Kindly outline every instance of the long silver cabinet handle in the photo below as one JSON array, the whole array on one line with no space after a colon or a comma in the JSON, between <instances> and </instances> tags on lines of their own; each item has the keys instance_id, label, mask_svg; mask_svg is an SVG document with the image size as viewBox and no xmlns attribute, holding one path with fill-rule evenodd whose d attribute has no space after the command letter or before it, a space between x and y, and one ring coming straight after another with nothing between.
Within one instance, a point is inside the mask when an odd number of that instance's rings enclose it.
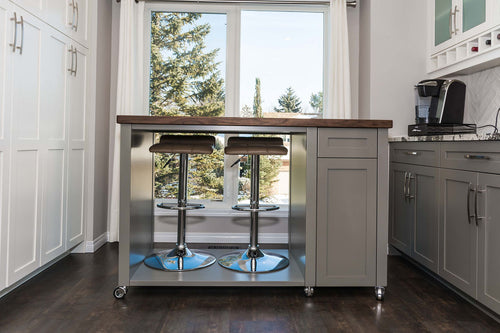
<instances>
[{"instance_id":1,"label":"long silver cabinet handle","mask_svg":"<svg viewBox=\"0 0 500 333\"><path fill-rule=\"evenodd\" d=\"M461 10L459 10L457 5L455 5L455 9L453 14L454 18L454 30L455 36L459 30L458 31L457 24L457 13Z\"/></svg>"},{"instance_id":2,"label":"long silver cabinet handle","mask_svg":"<svg viewBox=\"0 0 500 333\"><path fill-rule=\"evenodd\" d=\"M453 14L453 10L454 9L450 8L449 19L449 33L451 38L453 34L452 25L452 15L455 15Z\"/></svg>"},{"instance_id":3,"label":"long silver cabinet handle","mask_svg":"<svg viewBox=\"0 0 500 333\"><path fill-rule=\"evenodd\" d=\"M415 179L414 175L413 178L411 172L409 172L408 180L407 193L407 197L409 201L415 198L415 196L412 196L411 193L411 180L413 180Z\"/></svg>"},{"instance_id":4,"label":"long silver cabinet handle","mask_svg":"<svg viewBox=\"0 0 500 333\"><path fill-rule=\"evenodd\" d=\"M406 201L407 197L406 195L407 183L408 172L405 171L404 180L404 184L403 193L405 201Z\"/></svg>"},{"instance_id":5,"label":"long silver cabinet handle","mask_svg":"<svg viewBox=\"0 0 500 333\"><path fill-rule=\"evenodd\" d=\"M72 9L72 17L71 22L68 22L68 25L70 25L72 30L74 28L75 16L75 0L71 0L71 4L70 2L69 5Z\"/></svg>"},{"instance_id":6,"label":"long silver cabinet handle","mask_svg":"<svg viewBox=\"0 0 500 333\"><path fill-rule=\"evenodd\" d=\"M71 44L70 49L68 49L68 51L71 55L71 67L67 69L70 73L71 75L73 74L74 62L74 56L73 47Z\"/></svg>"},{"instance_id":7,"label":"long silver cabinet handle","mask_svg":"<svg viewBox=\"0 0 500 333\"><path fill-rule=\"evenodd\" d=\"M19 46L16 48L20 50L19 54L22 54L23 50L24 36L24 22L22 14L20 17L21 31L21 41L20 46Z\"/></svg>"},{"instance_id":8,"label":"long silver cabinet handle","mask_svg":"<svg viewBox=\"0 0 500 333\"><path fill-rule=\"evenodd\" d=\"M478 155L466 154L465 153L464 158L468 159L483 160L490 160L491 158L490 156L484 155Z\"/></svg>"},{"instance_id":9,"label":"long silver cabinet handle","mask_svg":"<svg viewBox=\"0 0 500 333\"><path fill-rule=\"evenodd\" d=\"M77 76L78 64L78 52L76 46L74 49L75 61L74 76Z\"/></svg>"},{"instance_id":10,"label":"long silver cabinet handle","mask_svg":"<svg viewBox=\"0 0 500 333\"><path fill-rule=\"evenodd\" d=\"M467 196L467 207L468 223L471 224L471 218L474 218L475 216L476 215L471 215L470 208L470 194L471 192L475 192L475 190L472 183L469 183L468 187Z\"/></svg>"},{"instance_id":11,"label":"long silver cabinet handle","mask_svg":"<svg viewBox=\"0 0 500 333\"><path fill-rule=\"evenodd\" d=\"M406 155L415 156L419 155L419 153L415 151L408 151L407 150Z\"/></svg>"},{"instance_id":12,"label":"long silver cabinet handle","mask_svg":"<svg viewBox=\"0 0 500 333\"><path fill-rule=\"evenodd\" d=\"M76 2L76 8L75 6L76 12L76 22L74 26L74 31L76 32L78 30L79 20L79 11L78 2Z\"/></svg>"},{"instance_id":13,"label":"long silver cabinet handle","mask_svg":"<svg viewBox=\"0 0 500 333\"><path fill-rule=\"evenodd\" d=\"M14 52L16 51L17 37L17 26L18 22L17 19L17 15L15 11L13 14L14 16L9 20L14 21L14 30L13 43L9 43L9 47L10 45L12 48L12 52L16 53Z\"/></svg>"},{"instance_id":14,"label":"long silver cabinet handle","mask_svg":"<svg viewBox=\"0 0 500 333\"><path fill-rule=\"evenodd\" d=\"M474 202L475 208L475 220L476 226L479 226L479 220L485 219L484 215L483 217L478 216L478 194L480 193L484 193L486 192L485 188L484 190L479 188L479 184L475 193L475 204Z\"/></svg>"}]
</instances>

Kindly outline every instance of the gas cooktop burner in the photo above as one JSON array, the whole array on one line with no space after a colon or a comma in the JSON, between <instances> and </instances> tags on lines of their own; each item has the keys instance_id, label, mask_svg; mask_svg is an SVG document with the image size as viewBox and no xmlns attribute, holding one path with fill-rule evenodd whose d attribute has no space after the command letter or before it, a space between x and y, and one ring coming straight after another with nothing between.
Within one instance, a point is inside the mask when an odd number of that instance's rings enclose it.
<instances>
[{"instance_id":1,"label":"gas cooktop burner","mask_svg":"<svg viewBox=\"0 0 500 333\"><path fill-rule=\"evenodd\" d=\"M465 134L476 134L476 124L415 124L408 126L408 136L421 136L442 135Z\"/></svg>"}]
</instances>

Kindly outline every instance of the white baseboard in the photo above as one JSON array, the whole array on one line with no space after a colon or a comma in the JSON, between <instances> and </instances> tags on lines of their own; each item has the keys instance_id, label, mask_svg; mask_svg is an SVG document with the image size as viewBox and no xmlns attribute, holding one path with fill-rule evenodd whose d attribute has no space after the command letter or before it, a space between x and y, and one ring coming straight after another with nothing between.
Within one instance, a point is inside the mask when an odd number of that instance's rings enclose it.
<instances>
[{"instance_id":1,"label":"white baseboard","mask_svg":"<svg viewBox=\"0 0 500 333\"><path fill-rule=\"evenodd\" d=\"M88 253L92 253L96 251L102 246L108 242L109 238L109 232L105 232L92 241L87 241L85 245L85 252Z\"/></svg>"},{"instance_id":2,"label":"white baseboard","mask_svg":"<svg viewBox=\"0 0 500 333\"><path fill-rule=\"evenodd\" d=\"M244 233L189 233L186 237L186 243L212 243L216 244L225 243L249 243L249 233ZM288 244L288 233L263 233L258 235L259 243L278 244ZM154 232L154 242L163 243L175 243L177 239L177 234L174 232Z\"/></svg>"}]
</instances>

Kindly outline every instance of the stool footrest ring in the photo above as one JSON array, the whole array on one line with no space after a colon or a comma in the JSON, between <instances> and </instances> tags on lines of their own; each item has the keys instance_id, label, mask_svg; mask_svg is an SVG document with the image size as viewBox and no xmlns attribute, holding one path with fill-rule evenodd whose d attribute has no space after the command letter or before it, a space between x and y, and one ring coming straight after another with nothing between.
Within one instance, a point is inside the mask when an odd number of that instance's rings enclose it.
<instances>
[{"instance_id":1,"label":"stool footrest ring","mask_svg":"<svg viewBox=\"0 0 500 333\"><path fill-rule=\"evenodd\" d=\"M158 208L176 210L188 210L201 209L206 207L202 204L186 204L185 208L177 205L179 204L175 203L160 203L156 205Z\"/></svg>"},{"instance_id":2,"label":"stool footrest ring","mask_svg":"<svg viewBox=\"0 0 500 333\"><path fill-rule=\"evenodd\" d=\"M257 212L266 211L271 211L278 210L280 207L276 205L264 204L259 204L259 208L253 208L248 204L243 204L239 205L236 205L232 206L232 210L245 211Z\"/></svg>"}]
</instances>

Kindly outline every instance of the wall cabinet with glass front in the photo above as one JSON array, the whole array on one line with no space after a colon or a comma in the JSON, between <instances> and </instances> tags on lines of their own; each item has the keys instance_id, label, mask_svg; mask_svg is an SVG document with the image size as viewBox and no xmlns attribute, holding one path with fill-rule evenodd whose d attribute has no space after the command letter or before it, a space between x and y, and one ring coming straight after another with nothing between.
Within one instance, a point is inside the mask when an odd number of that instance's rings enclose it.
<instances>
[{"instance_id":1,"label":"wall cabinet with glass front","mask_svg":"<svg viewBox=\"0 0 500 333\"><path fill-rule=\"evenodd\" d=\"M497 37L500 32L497 28L500 24L500 4L494 0L428 0L429 36L428 40L429 52L428 72L440 71L433 76L442 76L462 71L482 65L487 62L492 66L496 64L492 62L494 57L476 57L482 54L489 53L500 46L500 41Z\"/></svg>"}]
</instances>

